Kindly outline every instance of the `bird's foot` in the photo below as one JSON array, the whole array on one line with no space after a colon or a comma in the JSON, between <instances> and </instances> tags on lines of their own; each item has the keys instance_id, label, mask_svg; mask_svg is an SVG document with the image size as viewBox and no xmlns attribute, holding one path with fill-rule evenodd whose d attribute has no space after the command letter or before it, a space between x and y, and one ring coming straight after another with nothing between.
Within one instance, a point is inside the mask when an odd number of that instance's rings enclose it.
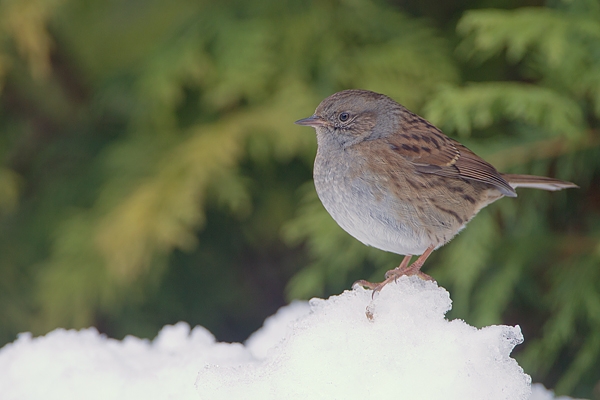
<instances>
[{"instance_id":1,"label":"bird's foot","mask_svg":"<svg viewBox=\"0 0 600 400\"><path fill-rule=\"evenodd\" d=\"M381 291L384 286L393 281L395 281L400 277L405 275L410 276L415 275L424 280L435 281L431 276L422 272L421 268L424 262L434 249L431 245L415 262L409 265L411 256L407 254L399 266L386 272L385 276L385 280L379 283L372 283L365 280L358 280L351 286L361 286L372 290L373 292L372 296L374 297L375 293Z\"/></svg>"},{"instance_id":2,"label":"bird's foot","mask_svg":"<svg viewBox=\"0 0 600 400\"><path fill-rule=\"evenodd\" d=\"M431 276L415 268L413 271L411 268L400 270L397 268L386 272L384 281L378 283L374 283L364 280L359 280L353 283L352 287L359 286L369 289L373 291L373 297L377 292L382 291L383 287L402 276L411 276L415 275L424 280L435 281Z\"/></svg>"},{"instance_id":3,"label":"bird's foot","mask_svg":"<svg viewBox=\"0 0 600 400\"><path fill-rule=\"evenodd\" d=\"M359 280L353 283L352 287L359 286L369 289L373 291L372 297L374 297L377 292L381 291L382 288L386 285L392 281L397 279L397 277L393 276L387 277L387 272L386 274L386 279L383 281L378 283L374 283L364 280Z\"/></svg>"},{"instance_id":4,"label":"bird's foot","mask_svg":"<svg viewBox=\"0 0 600 400\"><path fill-rule=\"evenodd\" d=\"M386 285L392 281L394 281L399 277L407 274L410 270L409 263L411 259L412 255L406 255L400 265L394 269L386 272L384 281L379 283L373 283L363 280L355 282L353 286L358 284L359 285L374 290L372 295L374 298L375 293L379 292Z\"/></svg>"},{"instance_id":5,"label":"bird's foot","mask_svg":"<svg viewBox=\"0 0 600 400\"><path fill-rule=\"evenodd\" d=\"M429 275L421 271L417 268L408 268L402 271L395 269L387 271L385 275L386 280L380 284L387 284L393 280L395 281L402 276L411 276L415 275L424 280L434 281L434 279Z\"/></svg>"},{"instance_id":6,"label":"bird's foot","mask_svg":"<svg viewBox=\"0 0 600 400\"><path fill-rule=\"evenodd\" d=\"M373 283L366 280L356 280L352 285L353 289L355 287L362 287L368 289L373 290L380 284L378 283Z\"/></svg>"}]
</instances>

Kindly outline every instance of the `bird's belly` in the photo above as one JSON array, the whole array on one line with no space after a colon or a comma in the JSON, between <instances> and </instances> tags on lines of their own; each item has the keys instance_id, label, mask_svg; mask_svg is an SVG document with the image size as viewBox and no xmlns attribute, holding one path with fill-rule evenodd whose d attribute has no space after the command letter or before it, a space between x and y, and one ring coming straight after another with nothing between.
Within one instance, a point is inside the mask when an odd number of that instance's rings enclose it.
<instances>
[{"instance_id":1,"label":"bird's belly","mask_svg":"<svg viewBox=\"0 0 600 400\"><path fill-rule=\"evenodd\" d=\"M397 198L393 198L383 190L359 177L340 176L333 173L326 173L321 176L315 175L315 184L319 198L328 212L343 229L358 240L365 244L382 250L404 255L408 254L417 255L422 254L431 244L437 247L442 244L440 240L436 239L422 222L413 206L408 202L403 202Z\"/></svg>"}]
</instances>

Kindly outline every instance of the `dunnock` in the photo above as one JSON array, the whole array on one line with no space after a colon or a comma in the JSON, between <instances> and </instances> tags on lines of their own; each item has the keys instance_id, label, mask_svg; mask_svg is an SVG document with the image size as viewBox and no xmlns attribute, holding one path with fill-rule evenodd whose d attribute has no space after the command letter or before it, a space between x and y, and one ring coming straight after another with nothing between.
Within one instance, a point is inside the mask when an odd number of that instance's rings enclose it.
<instances>
[{"instance_id":1,"label":"dunnock","mask_svg":"<svg viewBox=\"0 0 600 400\"><path fill-rule=\"evenodd\" d=\"M527 175L502 174L467 148L444 134L429 122L408 110L387 96L366 90L346 90L334 94L323 100L311 117L299 120L296 124L315 127L318 145L314 168L314 182L319 197L325 208L339 225L352 236L367 245L405 256L400 265L386 274L386 279L377 285L363 280L356 283L377 291L391 281L402 275L417 275L424 279L433 279L419 270L432 251L449 242L482 208L504 196L516 197L515 187L526 187L552 191L578 187L572 183L550 178ZM415 262L409 265L412 255L421 255Z\"/></svg>"}]
</instances>

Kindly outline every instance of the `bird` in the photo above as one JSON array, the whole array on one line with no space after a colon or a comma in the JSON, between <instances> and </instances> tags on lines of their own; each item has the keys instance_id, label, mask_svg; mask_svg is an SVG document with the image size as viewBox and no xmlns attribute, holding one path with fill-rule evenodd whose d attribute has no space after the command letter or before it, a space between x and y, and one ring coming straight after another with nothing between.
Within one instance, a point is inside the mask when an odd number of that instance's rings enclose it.
<instances>
[{"instance_id":1,"label":"bird","mask_svg":"<svg viewBox=\"0 0 600 400\"><path fill-rule=\"evenodd\" d=\"M298 125L313 127L316 131L317 151L314 163L313 176L317 194L324 207L341 228L365 245L405 256L399 266L387 272L383 281L375 284L362 279L354 283L377 292L390 282L404 275L416 275L423 279L434 280L420 269L433 251L444 245L457 235L482 208L503 197L516 197L516 187L531 188L553 191L579 187L573 183L541 176L501 173L462 144L446 135L431 123L409 110L386 95L366 90L352 89L334 93L321 102L312 116L296 121ZM413 256L419 257L410 265Z\"/></svg>"}]
</instances>

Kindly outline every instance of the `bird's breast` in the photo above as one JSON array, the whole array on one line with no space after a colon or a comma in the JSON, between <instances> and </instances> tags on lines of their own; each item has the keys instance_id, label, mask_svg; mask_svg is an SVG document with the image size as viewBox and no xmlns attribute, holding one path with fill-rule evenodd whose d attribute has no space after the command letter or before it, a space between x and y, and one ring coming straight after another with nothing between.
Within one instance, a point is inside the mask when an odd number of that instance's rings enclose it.
<instances>
[{"instance_id":1,"label":"bird's breast","mask_svg":"<svg viewBox=\"0 0 600 400\"><path fill-rule=\"evenodd\" d=\"M347 149L336 154L318 152L315 161L314 180L317 193L325 208L337 223L348 233L363 243L383 250L401 254L420 254L433 242L420 226L418 216L411 202L398 198L389 189L390 182L380 175L374 174L371 170L366 159L355 154Z\"/></svg>"}]
</instances>

